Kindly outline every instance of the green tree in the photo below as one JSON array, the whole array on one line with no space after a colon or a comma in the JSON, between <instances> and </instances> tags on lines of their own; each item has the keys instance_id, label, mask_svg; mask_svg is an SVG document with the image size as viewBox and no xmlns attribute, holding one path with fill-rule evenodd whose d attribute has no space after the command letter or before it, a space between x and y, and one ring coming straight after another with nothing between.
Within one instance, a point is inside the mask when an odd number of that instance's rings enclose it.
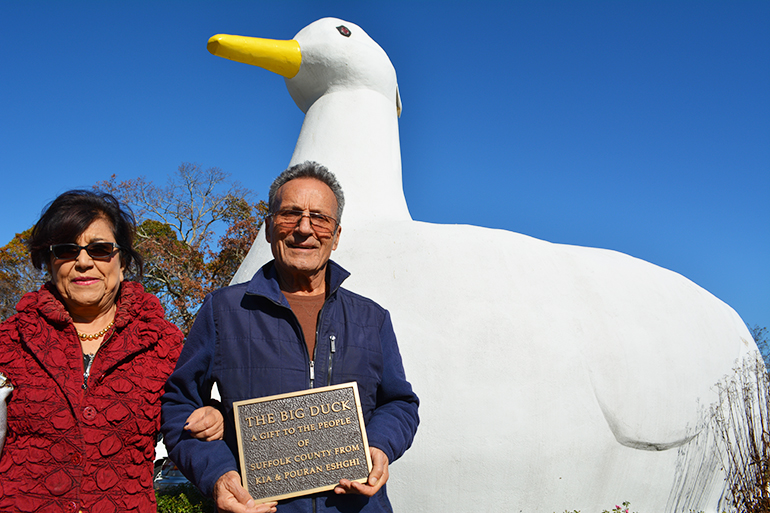
<instances>
[{"instance_id":1,"label":"green tree","mask_svg":"<svg viewBox=\"0 0 770 513\"><path fill-rule=\"evenodd\" d=\"M47 279L47 272L39 271L32 266L27 247L27 242L31 234L32 227L20 233L17 233L11 241L0 249L0 321L4 320L16 313L15 306L25 293L38 289Z\"/></svg>"}]
</instances>

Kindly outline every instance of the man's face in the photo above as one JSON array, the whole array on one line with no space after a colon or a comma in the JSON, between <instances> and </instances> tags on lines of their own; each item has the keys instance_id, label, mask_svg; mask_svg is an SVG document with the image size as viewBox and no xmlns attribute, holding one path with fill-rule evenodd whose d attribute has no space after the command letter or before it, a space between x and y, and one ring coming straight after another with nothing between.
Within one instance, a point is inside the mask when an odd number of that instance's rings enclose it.
<instances>
[{"instance_id":1,"label":"man's face","mask_svg":"<svg viewBox=\"0 0 770 513\"><path fill-rule=\"evenodd\" d=\"M328 235L320 235L315 231L308 216L304 216L294 227L277 226L271 217L266 218L266 238L270 244L279 274L285 280L310 279L323 281L326 266L332 251L336 249L342 228L338 226ZM285 183L276 194L277 211L286 210L295 210L323 214L336 219L337 202L333 192L325 183L313 178L298 178Z\"/></svg>"}]
</instances>

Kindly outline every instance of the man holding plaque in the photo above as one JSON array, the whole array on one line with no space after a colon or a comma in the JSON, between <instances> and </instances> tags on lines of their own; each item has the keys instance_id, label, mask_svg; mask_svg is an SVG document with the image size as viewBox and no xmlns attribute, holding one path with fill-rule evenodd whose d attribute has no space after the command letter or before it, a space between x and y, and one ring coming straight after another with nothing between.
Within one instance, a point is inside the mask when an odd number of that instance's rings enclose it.
<instances>
[{"instance_id":1,"label":"man holding plaque","mask_svg":"<svg viewBox=\"0 0 770 513\"><path fill-rule=\"evenodd\" d=\"M269 212L263 228L275 258L256 273L250 282L227 287L209 295L200 310L163 398L163 430L170 455L185 475L206 494L214 497L220 511L247 512L377 512L392 511L385 491L389 465L410 447L418 425L418 400L405 376L389 313L374 302L340 287L349 274L329 258L341 235L340 221L344 204L342 189L333 174L317 163L306 162L287 169L272 184L269 195ZM352 382L357 382L373 467L365 483L341 479L333 491L257 505L241 484L235 428L233 421L233 402ZM224 440L207 442L192 438L184 429L184 422L195 409L208 403L214 382L220 392L226 423ZM280 466L284 455L273 461Z\"/></svg>"}]
</instances>

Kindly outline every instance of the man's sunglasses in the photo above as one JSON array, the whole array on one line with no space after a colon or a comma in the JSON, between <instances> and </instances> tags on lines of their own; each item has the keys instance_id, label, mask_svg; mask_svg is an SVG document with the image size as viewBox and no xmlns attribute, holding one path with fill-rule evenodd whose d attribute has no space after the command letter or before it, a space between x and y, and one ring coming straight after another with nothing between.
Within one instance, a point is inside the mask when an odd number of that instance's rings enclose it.
<instances>
[{"instance_id":1,"label":"man's sunglasses","mask_svg":"<svg viewBox=\"0 0 770 513\"><path fill-rule=\"evenodd\" d=\"M82 247L74 243L50 245L50 250L57 259L68 260L73 260L78 258L81 250L85 250L92 259L107 260L120 248L116 243L110 242L94 242Z\"/></svg>"}]
</instances>

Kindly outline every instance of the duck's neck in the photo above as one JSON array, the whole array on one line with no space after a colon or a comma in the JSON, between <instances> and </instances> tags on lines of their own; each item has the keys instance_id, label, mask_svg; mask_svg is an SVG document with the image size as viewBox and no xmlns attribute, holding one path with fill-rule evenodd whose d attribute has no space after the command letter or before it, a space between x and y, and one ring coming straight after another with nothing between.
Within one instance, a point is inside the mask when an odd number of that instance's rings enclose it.
<instances>
[{"instance_id":1,"label":"duck's neck","mask_svg":"<svg viewBox=\"0 0 770 513\"><path fill-rule=\"evenodd\" d=\"M325 166L336 175L344 191L346 203L343 216L343 225L350 226L377 220L410 220L402 185L398 121L394 104L379 93L362 89L352 91L348 90L327 94L318 99L307 111L290 165L309 160L316 161Z\"/></svg>"}]
</instances>

